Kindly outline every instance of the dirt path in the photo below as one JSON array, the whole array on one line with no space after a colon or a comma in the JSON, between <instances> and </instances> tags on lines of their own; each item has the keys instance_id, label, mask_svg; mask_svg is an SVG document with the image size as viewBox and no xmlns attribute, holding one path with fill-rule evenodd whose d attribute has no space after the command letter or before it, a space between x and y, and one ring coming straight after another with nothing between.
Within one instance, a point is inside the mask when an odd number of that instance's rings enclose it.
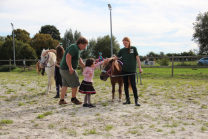
<instances>
[{"instance_id":1,"label":"dirt path","mask_svg":"<svg viewBox=\"0 0 208 139\"><path fill-rule=\"evenodd\" d=\"M95 89L97 90L97 94L92 96L92 100L96 106L96 108L85 108L80 105L73 105L72 103L63 106L58 105L58 99L54 99L55 93L55 86L48 96L45 95L46 85L45 77L40 76L23 74L20 76L16 74L0 73L1 80L0 81L0 122L0 138L7 138L11 139L22 138L27 138L31 139L40 138L76 138L81 139L104 138L121 139L132 138L130 139L139 138L197 138L204 139L208 137L208 88L207 81L201 80L193 80L189 81L185 80L174 80L172 79L168 80L160 79L156 80L150 79L143 79L143 85L138 85L138 89L140 96L141 107L134 106L133 94L130 95L132 104L128 105L124 105L116 100L115 102L111 102L111 89L109 81L103 82L96 78ZM78 98L82 101L84 96L82 94L78 94ZM71 96L68 92L68 97L65 101L69 102Z\"/></svg>"}]
</instances>

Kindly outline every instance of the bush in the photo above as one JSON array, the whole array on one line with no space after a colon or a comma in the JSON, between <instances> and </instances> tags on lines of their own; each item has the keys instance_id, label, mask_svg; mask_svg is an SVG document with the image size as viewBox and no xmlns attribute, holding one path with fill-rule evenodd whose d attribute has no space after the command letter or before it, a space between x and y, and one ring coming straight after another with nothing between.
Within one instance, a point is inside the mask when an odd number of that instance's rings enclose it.
<instances>
[{"instance_id":1,"label":"bush","mask_svg":"<svg viewBox=\"0 0 208 139\"><path fill-rule=\"evenodd\" d=\"M191 64L183 63L181 63L176 66L191 66Z\"/></svg>"},{"instance_id":2,"label":"bush","mask_svg":"<svg viewBox=\"0 0 208 139\"><path fill-rule=\"evenodd\" d=\"M9 72L10 70L10 66L8 65L2 65L4 66L0 66L0 72ZM11 70L16 69L16 67L15 66L11 66Z\"/></svg>"},{"instance_id":3,"label":"bush","mask_svg":"<svg viewBox=\"0 0 208 139\"><path fill-rule=\"evenodd\" d=\"M159 66L168 66L169 64L169 59L167 58L163 58L161 60L160 58L157 62L161 65Z\"/></svg>"}]
</instances>

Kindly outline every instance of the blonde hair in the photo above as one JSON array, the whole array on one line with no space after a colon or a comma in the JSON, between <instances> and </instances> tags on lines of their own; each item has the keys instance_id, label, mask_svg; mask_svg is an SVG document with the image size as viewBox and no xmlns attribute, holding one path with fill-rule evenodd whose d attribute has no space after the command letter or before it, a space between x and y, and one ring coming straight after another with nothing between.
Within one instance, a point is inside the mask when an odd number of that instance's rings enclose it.
<instances>
[{"instance_id":1,"label":"blonde hair","mask_svg":"<svg viewBox=\"0 0 208 139\"><path fill-rule=\"evenodd\" d=\"M130 53L131 46L131 42L129 38L128 37L124 37L122 41L126 41L130 43L129 44L128 49L129 49L128 53Z\"/></svg>"}]
</instances>

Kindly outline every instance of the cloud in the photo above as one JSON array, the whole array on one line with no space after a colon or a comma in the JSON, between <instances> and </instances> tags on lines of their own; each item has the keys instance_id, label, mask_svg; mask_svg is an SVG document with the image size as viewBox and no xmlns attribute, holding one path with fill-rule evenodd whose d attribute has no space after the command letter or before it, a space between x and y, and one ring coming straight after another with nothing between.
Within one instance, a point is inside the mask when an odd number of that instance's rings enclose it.
<instances>
[{"instance_id":1,"label":"cloud","mask_svg":"<svg viewBox=\"0 0 208 139\"><path fill-rule=\"evenodd\" d=\"M139 48L142 47L145 51L141 52L144 55L151 50L159 51L163 50L167 53L171 51L179 52L179 51L187 51L190 49L197 48L197 45L192 41L193 27L192 23L194 22L199 12L205 12L207 9L208 1L202 0L185 0L181 1L165 0L123 0L91 0L87 1L83 0L29 0L2 0L0 3L1 7L0 8L0 36L3 36L11 34L11 23L13 23L15 28L19 28L27 30L31 35L31 37L40 31L41 26L49 24L57 27L61 33L61 37L63 37L66 30L71 28L73 31L77 30L81 32L83 36L87 37L88 39L95 38L106 35L110 35L110 12L107 6L109 2L112 7L112 16L113 34L123 48L121 39L126 36L130 37L132 43ZM171 50L170 47L174 47Z\"/></svg>"}]
</instances>

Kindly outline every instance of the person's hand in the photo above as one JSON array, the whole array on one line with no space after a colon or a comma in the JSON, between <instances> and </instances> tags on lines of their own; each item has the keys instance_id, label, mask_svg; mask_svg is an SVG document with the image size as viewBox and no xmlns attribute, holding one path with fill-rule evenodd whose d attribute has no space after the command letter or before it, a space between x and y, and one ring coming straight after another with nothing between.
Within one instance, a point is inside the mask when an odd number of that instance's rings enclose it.
<instances>
[{"instance_id":1,"label":"person's hand","mask_svg":"<svg viewBox=\"0 0 208 139\"><path fill-rule=\"evenodd\" d=\"M90 78L92 75L92 73L90 73L89 76Z\"/></svg>"},{"instance_id":2,"label":"person's hand","mask_svg":"<svg viewBox=\"0 0 208 139\"><path fill-rule=\"evenodd\" d=\"M69 69L70 74L73 74L74 73L74 69L72 68L73 69Z\"/></svg>"},{"instance_id":3,"label":"person's hand","mask_svg":"<svg viewBox=\"0 0 208 139\"><path fill-rule=\"evenodd\" d=\"M106 58L105 60L104 58L104 63L108 61L109 59L110 58Z\"/></svg>"},{"instance_id":4,"label":"person's hand","mask_svg":"<svg viewBox=\"0 0 208 139\"><path fill-rule=\"evenodd\" d=\"M141 69L139 69L139 72L142 73L144 71Z\"/></svg>"}]
</instances>

